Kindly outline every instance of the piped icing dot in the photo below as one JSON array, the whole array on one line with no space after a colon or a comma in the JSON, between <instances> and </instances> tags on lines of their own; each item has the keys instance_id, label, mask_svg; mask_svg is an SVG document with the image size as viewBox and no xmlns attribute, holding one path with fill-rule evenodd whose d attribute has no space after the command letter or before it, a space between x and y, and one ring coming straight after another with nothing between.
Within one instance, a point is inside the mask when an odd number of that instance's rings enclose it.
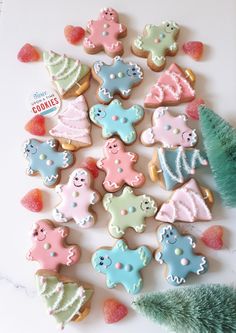
<instances>
[{"instance_id":1,"label":"piped icing dot","mask_svg":"<svg viewBox=\"0 0 236 333\"><path fill-rule=\"evenodd\" d=\"M128 212L131 213L135 212L136 210L137 209L133 206L132 206L128 208Z\"/></svg>"},{"instance_id":2,"label":"piped icing dot","mask_svg":"<svg viewBox=\"0 0 236 333\"><path fill-rule=\"evenodd\" d=\"M160 35L159 35L161 39L165 37L165 34L164 33L160 33Z\"/></svg>"},{"instance_id":3,"label":"piped icing dot","mask_svg":"<svg viewBox=\"0 0 236 333\"><path fill-rule=\"evenodd\" d=\"M129 272L132 271L133 267L132 265L128 264L126 265L125 266L125 270Z\"/></svg>"},{"instance_id":4,"label":"piped icing dot","mask_svg":"<svg viewBox=\"0 0 236 333\"><path fill-rule=\"evenodd\" d=\"M181 264L181 265L185 266L189 264L191 262L186 258L182 258L180 262Z\"/></svg>"},{"instance_id":5,"label":"piped icing dot","mask_svg":"<svg viewBox=\"0 0 236 333\"><path fill-rule=\"evenodd\" d=\"M193 174L195 174L195 169L191 169L190 173Z\"/></svg>"},{"instance_id":6,"label":"piped icing dot","mask_svg":"<svg viewBox=\"0 0 236 333\"><path fill-rule=\"evenodd\" d=\"M111 73L110 75L110 79L115 79L115 77L116 77L114 73Z\"/></svg>"},{"instance_id":7,"label":"piped icing dot","mask_svg":"<svg viewBox=\"0 0 236 333\"><path fill-rule=\"evenodd\" d=\"M124 118L121 118L121 122L124 123L126 123L128 121L126 117L122 117Z\"/></svg>"},{"instance_id":8,"label":"piped icing dot","mask_svg":"<svg viewBox=\"0 0 236 333\"><path fill-rule=\"evenodd\" d=\"M103 30L102 35L105 36L109 35L109 32L108 31L104 31Z\"/></svg>"},{"instance_id":9,"label":"piped icing dot","mask_svg":"<svg viewBox=\"0 0 236 333\"><path fill-rule=\"evenodd\" d=\"M109 28L109 24L107 23L106 23L102 26L105 28Z\"/></svg>"},{"instance_id":10,"label":"piped icing dot","mask_svg":"<svg viewBox=\"0 0 236 333\"><path fill-rule=\"evenodd\" d=\"M160 42L159 38L155 38L154 41L154 43L159 43Z\"/></svg>"},{"instance_id":11,"label":"piped icing dot","mask_svg":"<svg viewBox=\"0 0 236 333\"><path fill-rule=\"evenodd\" d=\"M122 216L127 215L128 212L126 211L128 210L122 209L120 213L122 214L120 215L124 215Z\"/></svg>"},{"instance_id":12,"label":"piped icing dot","mask_svg":"<svg viewBox=\"0 0 236 333\"><path fill-rule=\"evenodd\" d=\"M77 205L77 203L76 202L72 202L72 207L74 207L74 209Z\"/></svg>"},{"instance_id":13,"label":"piped icing dot","mask_svg":"<svg viewBox=\"0 0 236 333\"><path fill-rule=\"evenodd\" d=\"M55 163L51 160L47 160L46 163L49 167L50 166L54 164Z\"/></svg>"},{"instance_id":14,"label":"piped icing dot","mask_svg":"<svg viewBox=\"0 0 236 333\"><path fill-rule=\"evenodd\" d=\"M44 247L45 250L47 250L51 248L51 244L49 243L45 243L43 247Z\"/></svg>"},{"instance_id":15,"label":"piped icing dot","mask_svg":"<svg viewBox=\"0 0 236 333\"><path fill-rule=\"evenodd\" d=\"M118 262L115 264L115 268L117 269L121 269L123 267L122 263Z\"/></svg>"},{"instance_id":16,"label":"piped icing dot","mask_svg":"<svg viewBox=\"0 0 236 333\"><path fill-rule=\"evenodd\" d=\"M118 72L118 74L117 74L119 78L123 78L124 77L124 73L122 72Z\"/></svg>"},{"instance_id":17,"label":"piped icing dot","mask_svg":"<svg viewBox=\"0 0 236 333\"><path fill-rule=\"evenodd\" d=\"M118 120L118 116L114 115L113 114L112 119L113 121L117 121Z\"/></svg>"},{"instance_id":18,"label":"piped icing dot","mask_svg":"<svg viewBox=\"0 0 236 333\"><path fill-rule=\"evenodd\" d=\"M169 130L171 129L171 125L168 124L164 126L164 129L168 131Z\"/></svg>"},{"instance_id":19,"label":"piped icing dot","mask_svg":"<svg viewBox=\"0 0 236 333\"><path fill-rule=\"evenodd\" d=\"M117 171L118 173L122 173L123 171L123 169L122 168L118 168Z\"/></svg>"},{"instance_id":20,"label":"piped icing dot","mask_svg":"<svg viewBox=\"0 0 236 333\"><path fill-rule=\"evenodd\" d=\"M174 135L175 134L179 134L180 133L180 129L176 128L173 130Z\"/></svg>"},{"instance_id":21,"label":"piped icing dot","mask_svg":"<svg viewBox=\"0 0 236 333\"><path fill-rule=\"evenodd\" d=\"M44 154L40 154L39 158L40 160L44 160L48 157Z\"/></svg>"},{"instance_id":22,"label":"piped icing dot","mask_svg":"<svg viewBox=\"0 0 236 333\"><path fill-rule=\"evenodd\" d=\"M118 160L117 158L115 161L115 164L119 164L120 162L119 158Z\"/></svg>"},{"instance_id":23,"label":"piped icing dot","mask_svg":"<svg viewBox=\"0 0 236 333\"><path fill-rule=\"evenodd\" d=\"M179 248L176 248L175 250L175 254L179 256L180 255L183 253L183 250Z\"/></svg>"},{"instance_id":24,"label":"piped icing dot","mask_svg":"<svg viewBox=\"0 0 236 333\"><path fill-rule=\"evenodd\" d=\"M79 192L75 191L73 191L72 194L73 197L78 197L79 196Z\"/></svg>"},{"instance_id":25,"label":"piped icing dot","mask_svg":"<svg viewBox=\"0 0 236 333\"><path fill-rule=\"evenodd\" d=\"M55 257L56 256L56 252L52 251L51 253L50 251L50 255L51 257Z\"/></svg>"}]
</instances>

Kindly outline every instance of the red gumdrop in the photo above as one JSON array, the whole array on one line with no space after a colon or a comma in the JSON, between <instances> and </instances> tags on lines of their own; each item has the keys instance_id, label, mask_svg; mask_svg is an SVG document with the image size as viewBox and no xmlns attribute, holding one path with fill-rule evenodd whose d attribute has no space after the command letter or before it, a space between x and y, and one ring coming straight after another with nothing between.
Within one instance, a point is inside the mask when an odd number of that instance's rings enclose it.
<instances>
[{"instance_id":1,"label":"red gumdrop","mask_svg":"<svg viewBox=\"0 0 236 333\"><path fill-rule=\"evenodd\" d=\"M114 299L109 299L105 300L103 308L104 318L105 322L109 324L117 322L124 318L128 313L128 310L126 306Z\"/></svg>"},{"instance_id":2,"label":"red gumdrop","mask_svg":"<svg viewBox=\"0 0 236 333\"><path fill-rule=\"evenodd\" d=\"M204 100L200 98L197 98L192 101L193 102L188 103L185 110L185 114L189 117L195 120L199 120L199 116L198 107L205 104Z\"/></svg>"},{"instance_id":3,"label":"red gumdrop","mask_svg":"<svg viewBox=\"0 0 236 333\"><path fill-rule=\"evenodd\" d=\"M91 172L92 176L95 178L97 178L99 174L99 170L96 164L97 161L93 158L92 157L88 157L83 161L82 166L83 167L87 169L87 170Z\"/></svg>"},{"instance_id":4,"label":"red gumdrop","mask_svg":"<svg viewBox=\"0 0 236 333\"><path fill-rule=\"evenodd\" d=\"M74 45L79 43L84 37L85 33L85 31L82 27L78 26L67 25L64 29L64 34L66 38L69 43Z\"/></svg>"},{"instance_id":5,"label":"red gumdrop","mask_svg":"<svg viewBox=\"0 0 236 333\"><path fill-rule=\"evenodd\" d=\"M202 42L198 41L190 41L183 44L183 51L188 55L195 60L200 60L200 59L202 55L204 46Z\"/></svg>"},{"instance_id":6,"label":"red gumdrop","mask_svg":"<svg viewBox=\"0 0 236 333\"><path fill-rule=\"evenodd\" d=\"M41 115L37 115L30 119L30 120L25 126L25 130L32 134L32 135L43 136L46 134L45 121L45 117Z\"/></svg>"},{"instance_id":7,"label":"red gumdrop","mask_svg":"<svg viewBox=\"0 0 236 333\"><path fill-rule=\"evenodd\" d=\"M26 62L24 63L38 61L40 58L40 54L36 48L30 44L28 43L26 43L20 50L17 55L17 59L22 62Z\"/></svg>"},{"instance_id":8,"label":"red gumdrop","mask_svg":"<svg viewBox=\"0 0 236 333\"><path fill-rule=\"evenodd\" d=\"M201 236L201 240L205 243L204 244L210 248L217 250L221 249L223 246L223 238L222 240L224 228L218 225L214 225L205 230Z\"/></svg>"},{"instance_id":9,"label":"red gumdrop","mask_svg":"<svg viewBox=\"0 0 236 333\"><path fill-rule=\"evenodd\" d=\"M39 189L35 188L27 193L26 194L21 200L21 204L27 209L33 212L40 212L43 208L42 191Z\"/></svg>"}]
</instances>

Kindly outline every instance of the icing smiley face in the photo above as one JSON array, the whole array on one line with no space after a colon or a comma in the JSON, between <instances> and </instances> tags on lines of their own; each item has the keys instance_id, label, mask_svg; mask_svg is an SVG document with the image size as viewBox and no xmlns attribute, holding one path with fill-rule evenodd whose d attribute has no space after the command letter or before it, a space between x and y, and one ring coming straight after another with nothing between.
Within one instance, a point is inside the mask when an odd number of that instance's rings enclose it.
<instances>
[{"instance_id":1,"label":"icing smiley face","mask_svg":"<svg viewBox=\"0 0 236 333\"><path fill-rule=\"evenodd\" d=\"M123 150L123 147L120 141L115 139L110 139L112 140L107 140L106 144L105 145L105 149L108 154L114 154L112 155L118 154L118 152Z\"/></svg>"},{"instance_id":2,"label":"icing smiley face","mask_svg":"<svg viewBox=\"0 0 236 333\"><path fill-rule=\"evenodd\" d=\"M94 113L94 118L98 120L96 121L99 121L104 118L106 117L106 113L105 108L101 107L103 106L98 106L100 107L95 108Z\"/></svg>"},{"instance_id":3,"label":"icing smiley face","mask_svg":"<svg viewBox=\"0 0 236 333\"><path fill-rule=\"evenodd\" d=\"M77 170L73 176L73 185L76 187L80 188L87 185L87 172L86 172L83 170L79 170L78 172Z\"/></svg>"},{"instance_id":4,"label":"icing smiley face","mask_svg":"<svg viewBox=\"0 0 236 333\"><path fill-rule=\"evenodd\" d=\"M98 271L102 273L105 273L107 269L111 266L112 262L111 258L108 256L106 251L100 250L98 254L94 260L94 263L97 268Z\"/></svg>"},{"instance_id":5,"label":"icing smiley face","mask_svg":"<svg viewBox=\"0 0 236 333\"><path fill-rule=\"evenodd\" d=\"M32 236L33 237L35 241L40 241L38 242L45 240L45 239L47 235L46 227L48 226L44 223L44 226L43 223L40 224L42 225L36 224L35 224L33 229Z\"/></svg>"},{"instance_id":6,"label":"icing smiley face","mask_svg":"<svg viewBox=\"0 0 236 333\"><path fill-rule=\"evenodd\" d=\"M165 264L167 267L167 271L166 278L169 283L175 286L179 285L186 282L186 279L189 273L194 273L198 275L202 274L206 272L208 268L208 264L207 259L203 256L195 254L193 250L196 246L193 237L189 235L184 236L179 233L176 228L169 224L163 224L158 228L157 233L157 238L160 246L155 254L155 259L161 264Z\"/></svg>"},{"instance_id":7,"label":"icing smiley face","mask_svg":"<svg viewBox=\"0 0 236 333\"><path fill-rule=\"evenodd\" d=\"M173 36L177 37L175 36L177 35L179 31L179 27L178 24L172 21L167 21L169 22L163 22L163 29L166 33L170 33L174 35Z\"/></svg>"},{"instance_id":8,"label":"icing smiley face","mask_svg":"<svg viewBox=\"0 0 236 333\"><path fill-rule=\"evenodd\" d=\"M119 21L119 17L117 12L114 9L110 8L105 8L103 9L102 9L99 17L102 19L106 20L107 21L112 21L117 22Z\"/></svg>"},{"instance_id":9,"label":"icing smiley face","mask_svg":"<svg viewBox=\"0 0 236 333\"><path fill-rule=\"evenodd\" d=\"M154 215L157 209L154 203L153 199L148 196L144 195L142 199L142 201L140 205L141 210L144 212L147 217L150 217Z\"/></svg>"},{"instance_id":10,"label":"icing smiley face","mask_svg":"<svg viewBox=\"0 0 236 333\"><path fill-rule=\"evenodd\" d=\"M30 157L31 155L35 155L36 154L38 150L39 142L37 140L33 139L31 139L31 140L25 143L24 150L25 156Z\"/></svg>"}]
</instances>

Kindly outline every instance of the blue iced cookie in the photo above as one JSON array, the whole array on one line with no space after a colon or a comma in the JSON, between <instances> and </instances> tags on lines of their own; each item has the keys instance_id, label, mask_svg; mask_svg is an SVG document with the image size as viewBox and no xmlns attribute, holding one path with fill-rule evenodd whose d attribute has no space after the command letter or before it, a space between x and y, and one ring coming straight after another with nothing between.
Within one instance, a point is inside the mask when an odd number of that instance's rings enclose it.
<instances>
[{"instance_id":1,"label":"blue iced cookie","mask_svg":"<svg viewBox=\"0 0 236 333\"><path fill-rule=\"evenodd\" d=\"M119 240L113 248L102 248L98 250L93 254L92 259L92 264L95 270L106 275L106 283L108 288L115 288L118 284L122 284L128 293L135 294L139 292L142 288L143 282L140 271L149 264L152 258L152 255L149 249L145 246L141 246L134 250L129 249L127 245L124 240Z\"/></svg>"},{"instance_id":2,"label":"blue iced cookie","mask_svg":"<svg viewBox=\"0 0 236 333\"><path fill-rule=\"evenodd\" d=\"M128 109L124 109L120 101L115 98L109 105L97 104L92 107L89 114L91 121L102 128L102 135L104 139L109 138L116 134L125 144L129 144L133 143L136 139L137 135L134 126L137 123L142 119L144 115L144 111L142 107L138 105L134 105Z\"/></svg>"},{"instance_id":3,"label":"blue iced cookie","mask_svg":"<svg viewBox=\"0 0 236 333\"><path fill-rule=\"evenodd\" d=\"M23 150L25 158L28 160L28 167L26 171L28 175L34 175L38 173L42 176L43 181L46 186L54 186L59 181L60 177L60 169L66 168L72 165L74 160L72 152L66 151L58 152L58 148L59 144L57 140L53 139L48 140L44 142L39 141L35 139L29 139L24 143Z\"/></svg>"},{"instance_id":4,"label":"blue iced cookie","mask_svg":"<svg viewBox=\"0 0 236 333\"><path fill-rule=\"evenodd\" d=\"M95 62L92 68L92 72L94 79L98 81L100 85L97 92L97 96L100 102L104 104L108 104L113 98L115 94L119 94L122 98L127 99L131 94L132 88L140 84L143 79L143 73L141 68L137 64L130 62L124 62L120 56L116 56L114 59L112 64L108 65L101 61Z\"/></svg>"},{"instance_id":5,"label":"blue iced cookie","mask_svg":"<svg viewBox=\"0 0 236 333\"><path fill-rule=\"evenodd\" d=\"M157 231L157 238L159 243L159 247L155 254L155 259L161 264L167 264L167 271L166 278L169 283L175 286L179 285L186 282L186 279L189 273L194 273L198 275L205 273L208 269L208 263L206 257L194 253L193 250L196 246L195 242L193 237L189 235L182 235L178 232L176 228L169 224L162 224Z\"/></svg>"}]
</instances>

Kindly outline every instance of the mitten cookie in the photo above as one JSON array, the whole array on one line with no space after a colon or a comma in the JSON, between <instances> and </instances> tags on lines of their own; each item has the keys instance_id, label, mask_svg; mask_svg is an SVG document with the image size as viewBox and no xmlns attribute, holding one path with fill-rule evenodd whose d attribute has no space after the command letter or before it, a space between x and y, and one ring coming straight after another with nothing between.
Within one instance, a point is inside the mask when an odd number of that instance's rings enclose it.
<instances>
[{"instance_id":1,"label":"mitten cookie","mask_svg":"<svg viewBox=\"0 0 236 333\"><path fill-rule=\"evenodd\" d=\"M126 62L118 56L113 59L113 64L108 65L101 61L95 62L92 68L92 74L94 79L99 82L99 87L97 91L97 97L100 102L104 104L108 104L113 98L115 94L117 94L124 99L128 99L130 96L133 88L141 83L143 79L143 72L140 66L134 63L130 62Z\"/></svg>"},{"instance_id":2,"label":"mitten cookie","mask_svg":"<svg viewBox=\"0 0 236 333\"><path fill-rule=\"evenodd\" d=\"M145 218L154 216L157 210L157 207L154 200L149 196L145 194L141 195L135 195L131 187L126 186L120 196L115 196L111 193L107 193L103 198L103 205L106 211L108 211L111 215L108 228L110 233L112 237L117 238L123 237L127 228L131 228L140 233L144 231L146 227Z\"/></svg>"},{"instance_id":3,"label":"mitten cookie","mask_svg":"<svg viewBox=\"0 0 236 333\"><path fill-rule=\"evenodd\" d=\"M155 259L161 264L165 264L166 266L165 277L168 283L177 286L181 284L186 282L186 278L190 273L194 273L198 275L205 273L208 269L208 263L206 257L195 253L193 250L196 246L195 242L192 236L188 235L181 235L173 225L167 224L162 224L157 231L157 236L159 247L155 253Z\"/></svg>"},{"instance_id":4,"label":"mitten cookie","mask_svg":"<svg viewBox=\"0 0 236 333\"><path fill-rule=\"evenodd\" d=\"M141 246L134 250L129 249L128 246L124 240L119 240L112 249L108 247L99 249L93 254L92 259L92 264L95 270L106 275L106 284L108 288L115 288L119 284L123 285L127 292L133 294L138 293L141 289L143 284L143 280L139 272L150 263L152 259L152 255L149 249L145 246Z\"/></svg>"},{"instance_id":5,"label":"mitten cookie","mask_svg":"<svg viewBox=\"0 0 236 333\"><path fill-rule=\"evenodd\" d=\"M178 47L176 41L180 30L179 26L176 22L170 21L165 21L160 25L152 25L150 24L145 26L142 37L140 34L135 40L132 45L132 50L134 54L138 56L147 58L147 63L150 68L155 71L161 71L165 67L166 61L166 56L173 56L177 53Z\"/></svg>"},{"instance_id":6,"label":"mitten cookie","mask_svg":"<svg viewBox=\"0 0 236 333\"><path fill-rule=\"evenodd\" d=\"M92 226L95 222L95 218L94 213L91 212L90 207L95 204L100 200L100 194L92 188L92 182L93 180L90 172L85 168L78 168L73 171L70 176L68 183L64 185L60 184L56 186L56 192L60 195L62 200L60 204L53 210L53 215L54 219L58 222L67 222L73 219L80 227L84 228L88 228Z\"/></svg>"},{"instance_id":7,"label":"mitten cookie","mask_svg":"<svg viewBox=\"0 0 236 333\"><path fill-rule=\"evenodd\" d=\"M35 139L28 139L24 144L23 149L24 155L28 162L28 167L26 171L28 175L32 176L38 173L41 175L44 184L49 187L54 186L59 182L60 178L60 169L65 169L72 165L74 161L74 157L72 153L66 150L61 152L58 151L59 146L59 142L54 139L50 139L46 141L42 142Z\"/></svg>"},{"instance_id":8,"label":"mitten cookie","mask_svg":"<svg viewBox=\"0 0 236 333\"><path fill-rule=\"evenodd\" d=\"M71 266L71 265L76 263L79 259L80 255L79 247L76 245L66 245L66 239L69 235L70 229L67 227L55 227L51 221L47 220L40 220L33 225L32 234L32 238L33 246L29 251L27 255L28 260L38 261L42 269L53 270L58 271L61 265Z\"/></svg>"},{"instance_id":9,"label":"mitten cookie","mask_svg":"<svg viewBox=\"0 0 236 333\"><path fill-rule=\"evenodd\" d=\"M149 146L159 142L163 144L164 147L174 147L179 146L186 147L190 147L194 146L197 142L197 138L196 129L193 130L186 125L187 117L184 115L172 116L167 107L160 107L153 112L152 123L152 127L149 128L142 132L140 139L141 139L142 144Z\"/></svg>"},{"instance_id":10,"label":"mitten cookie","mask_svg":"<svg viewBox=\"0 0 236 333\"><path fill-rule=\"evenodd\" d=\"M105 157L97 161L98 168L102 169L106 174L104 182L103 180L103 185L106 191L111 192L115 192L121 189L124 184L126 184L136 188L140 187L144 184L145 180L145 176L140 172L134 171L134 165L138 159L138 155L134 153L130 152L126 152L123 143L118 139L113 138L106 141L104 148L104 153Z\"/></svg>"},{"instance_id":11,"label":"mitten cookie","mask_svg":"<svg viewBox=\"0 0 236 333\"><path fill-rule=\"evenodd\" d=\"M68 105L64 111L59 113L58 120L58 124L49 131L50 134L59 140L61 144L63 149L73 150L71 151L77 150L81 148L90 146L92 142L91 139L91 127L90 122L88 118L88 108L87 103L85 97L81 95L71 102Z\"/></svg>"},{"instance_id":12,"label":"mitten cookie","mask_svg":"<svg viewBox=\"0 0 236 333\"><path fill-rule=\"evenodd\" d=\"M118 39L125 37L127 33L127 29L125 25L119 23L119 16L117 12L112 8L105 8L101 10L98 20L92 20L88 22L87 27L87 31L89 32L89 36L85 38L83 43L85 51L90 54L94 54L104 50L106 54L112 57L123 54L123 43Z\"/></svg>"}]
</instances>

